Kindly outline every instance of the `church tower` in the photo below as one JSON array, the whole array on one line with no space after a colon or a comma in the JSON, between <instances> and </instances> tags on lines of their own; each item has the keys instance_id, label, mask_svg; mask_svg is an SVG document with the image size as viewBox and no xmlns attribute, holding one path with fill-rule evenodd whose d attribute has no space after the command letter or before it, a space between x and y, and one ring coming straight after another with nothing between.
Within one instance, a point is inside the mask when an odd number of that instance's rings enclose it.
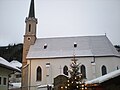
<instances>
[{"instance_id":1,"label":"church tower","mask_svg":"<svg viewBox=\"0 0 120 90\"><path fill-rule=\"evenodd\" d=\"M26 58L30 47L32 44L33 46L36 40L36 31L37 19L35 17L34 2L34 0L31 0L30 9L29 10L29 14L27 18L26 16L25 24L26 22L26 26L24 38L23 51L22 67L22 90L28 90L29 89L29 85L28 80L29 80L28 75L29 71L29 67L28 67Z\"/></svg>"},{"instance_id":2,"label":"church tower","mask_svg":"<svg viewBox=\"0 0 120 90\"><path fill-rule=\"evenodd\" d=\"M26 66L27 60L26 62L26 57L30 47L30 45L33 45L35 43L36 39L36 31L37 19L35 17L34 3L34 0L31 0L30 8L28 17L27 17L25 21L26 25L25 35L24 36L24 40L23 53L23 62L22 62L24 67L25 64Z\"/></svg>"}]
</instances>

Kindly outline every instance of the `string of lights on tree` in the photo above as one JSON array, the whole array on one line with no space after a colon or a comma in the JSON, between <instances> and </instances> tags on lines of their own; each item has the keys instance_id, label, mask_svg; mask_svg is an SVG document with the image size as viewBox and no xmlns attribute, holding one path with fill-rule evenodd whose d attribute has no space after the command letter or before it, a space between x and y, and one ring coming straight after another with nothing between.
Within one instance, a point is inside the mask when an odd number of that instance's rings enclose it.
<instances>
[{"instance_id":1,"label":"string of lights on tree","mask_svg":"<svg viewBox=\"0 0 120 90\"><path fill-rule=\"evenodd\" d=\"M70 70L67 71L70 73L70 77L68 77L67 81L60 85L59 90L95 90L95 87L99 86L97 85L99 84L85 84L84 78L82 74L79 72L80 70L79 71L80 63L77 63L77 58L76 60L74 55L74 57L71 61L73 62L70 64Z\"/></svg>"},{"instance_id":2,"label":"string of lights on tree","mask_svg":"<svg viewBox=\"0 0 120 90\"><path fill-rule=\"evenodd\" d=\"M68 78L68 79L64 84L60 86L60 90L87 90L87 86L86 85L83 81L83 79L82 75L79 71L80 63L77 63L77 59L73 58L72 61L72 63L70 65L70 70L68 71L70 74L70 78Z\"/></svg>"}]
</instances>

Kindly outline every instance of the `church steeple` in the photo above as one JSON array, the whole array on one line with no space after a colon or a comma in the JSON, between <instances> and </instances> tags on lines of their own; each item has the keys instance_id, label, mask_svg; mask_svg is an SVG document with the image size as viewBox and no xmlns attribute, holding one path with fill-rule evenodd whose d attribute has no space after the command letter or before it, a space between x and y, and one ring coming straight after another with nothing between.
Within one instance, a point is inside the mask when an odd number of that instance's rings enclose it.
<instances>
[{"instance_id":1,"label":"church steeple","mask_svg":"<svg viewBox=\"0 0 120 90\"><path fill-rule=\"evenodd\" d=\"M27 16L25 21L26 25L26 26L24 38L23 54L23 61L24 65L25 65L27 61L26 62L26 57L28 52L31 45L35 45L34 44L37 38L36 35L37 19L36 17L35 19L35 12L34 8L35 10L34 5L34 0L31 0L29 12L28 18Z\"/></svg>"},{"instance_id":2,"label":"church steeple","mask_svg":"<svg viewBox=\"0 0 120 90\"><path fill-rule=\"evenodd\" d=\"M35 11L34 4L34 0L31 0L29 12L29 14L25 21L26 22L26 26L25 37L30 39L29 40L30 45L35 43L36 37L36 31L37 19L35 17Z\"/></svg>"},{"instance_id":3,"label":"church steeple","mask_svg":"<svg viewBox=\"0 0 120 90\"><path fill-rule=\"evenodd\" d=\"M29 12L29 16L27 17L34 17L35 19L35 15L34 4L34 0L31 0L30 8Z\"/></svg>"},{"instance_id":4,"label":"church steeple","mask_svg":"<svg viewBox=\"0 0 120 90\"><path fill-rule=\"evenodd\" d=\"M36 34L37 22L37 18L35 18L35 11L34 4L34 0L31 0L29 11L28 18L27 16L25 21L26 25L24 38L23 49L23 56L22 60L23 58L22 63L23 66L22 67L24 67L26 64L27 66L27 59L26 59L30 46L35 44L36 38L37 40ZM28 74L26 70L28 69L25 69L29 67L27 67L23 68L22 69L22 87L25 87L21 89L24 90L28 90L27 86L28 87L29 86L27 81L29 80L27 80L28 78L27 74L28 76Z\"/></svg>"}]
</instances>

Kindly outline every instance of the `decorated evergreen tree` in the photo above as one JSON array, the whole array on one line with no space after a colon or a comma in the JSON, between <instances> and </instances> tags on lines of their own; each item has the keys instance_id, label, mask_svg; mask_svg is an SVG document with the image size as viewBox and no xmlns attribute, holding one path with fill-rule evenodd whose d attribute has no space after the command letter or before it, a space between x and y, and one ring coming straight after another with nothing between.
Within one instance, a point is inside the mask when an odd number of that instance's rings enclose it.
<instances>
[{"instance_id":1,"label":"decorated evergreen tree","mask_svg":"<svg viewBox=\"0 0 120 90\"><path fill-rule=\"evenodd\" d=\"M68 79L60 88L60 90L87 90L87 88L84 82L83 83L83 78L81 73L79 71L80 63L77 63L77 59L73 58L72 61L72 63L70 65L70 70L68 71L70 74L70 78L68 78Z\"/></svg>"}]
</instances>

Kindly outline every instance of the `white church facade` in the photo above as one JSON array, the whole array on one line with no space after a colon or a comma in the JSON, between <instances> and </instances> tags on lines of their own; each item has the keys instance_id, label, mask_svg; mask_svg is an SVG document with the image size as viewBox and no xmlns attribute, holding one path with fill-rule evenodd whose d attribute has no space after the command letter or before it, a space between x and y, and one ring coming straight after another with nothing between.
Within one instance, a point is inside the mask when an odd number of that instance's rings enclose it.
<instances>
[{"instance_id":1,"label":"white church facade","mask_svg":"<svg viewBox=\"0 0 120 90\"><path fill-rule=\"evenodd\" d=\"M46 38L37 38L36 35L36 31L37 19L35 18L34 5L34 0L31 0L29 15L26 19L26 29L24 37L23 57L22 79L22 89L25 90L29 88L29 90L37 90L37 86L42 85L54 84L54 78L58 76L58 75L62 75L69 76L69 73L67 72L70 68L71 59L76 58L78 63L81 63L80 68L80 72L83 74L85 82L86 81L91 80L108 73L116 70L120 68L120 55L109 40L106 35L96 36L84 36L70 37L66 37Z\"/></svg>"}]
</instances>

